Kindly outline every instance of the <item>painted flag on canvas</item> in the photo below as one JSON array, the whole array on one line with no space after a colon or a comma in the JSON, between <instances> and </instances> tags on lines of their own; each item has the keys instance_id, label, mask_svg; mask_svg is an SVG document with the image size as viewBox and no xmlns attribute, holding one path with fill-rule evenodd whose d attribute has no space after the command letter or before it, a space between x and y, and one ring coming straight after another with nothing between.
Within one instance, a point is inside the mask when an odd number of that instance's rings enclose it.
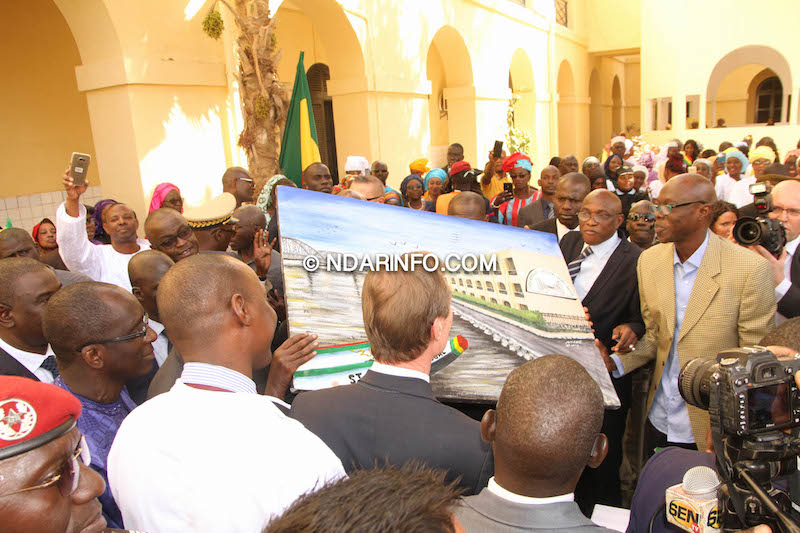
<instances>
[{"instance_id":1,"label":"painted flag on canvas","mask_svg":"<svg viewBox=\"0 0 800 533\"><path fill-rule=\"evenodd\" d=\"M291 100L281 146L279 165L285 175L298 185L298 187L302 187L302 170L312 163L321 161L313 112L310 93L304 65L304 52L300 52Z\"/></svg>"}]
</instances>

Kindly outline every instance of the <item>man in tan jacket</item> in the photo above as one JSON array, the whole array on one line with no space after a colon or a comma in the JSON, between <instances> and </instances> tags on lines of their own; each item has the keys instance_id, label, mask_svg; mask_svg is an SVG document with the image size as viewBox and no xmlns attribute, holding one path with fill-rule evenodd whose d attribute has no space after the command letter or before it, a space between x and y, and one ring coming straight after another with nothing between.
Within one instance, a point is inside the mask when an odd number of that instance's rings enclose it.
<instances>
[{"instance_id":1,"label":"man in tan jacket","mask_svg":"<svg viewBox=\"0 0 800 533\"><path fill-rule=\"evenodd\" d=\"M670 445L704 449L709 422L707 412L687 405L681 397L678 388L678 377L681 367L696 357L715 357L719 351L730 348L754 345L773 327L776 305L769 263L751 251L722 239L708 230L712 212L711 205L716 199L713 185L704 176L685 174L673 178L664 186L653 209L656 215L655 230L661 244L644 251L640 257L637 270L640 292L642 314L647 331L634 347L620 347L619 353L605 359L614 377L633 371L655 359L654 377L648 392L648 419L645 430L645 444L648 457L653 454L655 448Z\"/></svg>"}]
</instances>

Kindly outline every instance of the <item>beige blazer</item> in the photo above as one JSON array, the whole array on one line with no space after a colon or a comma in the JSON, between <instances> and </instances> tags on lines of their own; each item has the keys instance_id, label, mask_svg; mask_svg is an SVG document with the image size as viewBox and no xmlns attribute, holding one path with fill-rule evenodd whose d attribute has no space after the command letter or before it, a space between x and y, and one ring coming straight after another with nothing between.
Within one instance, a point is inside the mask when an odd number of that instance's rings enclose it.
<instances>
[{"instance_id":1,"label":"beige blazer","mask_svg":"<svg viewBox=\"0 0 800 533\"><path fill-rule=\"evenodd\" d=\"M677 350L680 367L696 357L714 357L723 349L755 345L774 327L776 307L773 276L768 262L753 252L709 232L709 243L698 272L679 335ZM647 409L651 408L672 344L676 321L676 303L674 279L674 243L655 245L641 253L637 268L642 314L647 332L638 342L635 350L620 357L626 374L655 359L654 375L648 391ZM698 448L704 449L709 420L707 412L689 405L689 417Z\"/></svg>"}]
</instances>

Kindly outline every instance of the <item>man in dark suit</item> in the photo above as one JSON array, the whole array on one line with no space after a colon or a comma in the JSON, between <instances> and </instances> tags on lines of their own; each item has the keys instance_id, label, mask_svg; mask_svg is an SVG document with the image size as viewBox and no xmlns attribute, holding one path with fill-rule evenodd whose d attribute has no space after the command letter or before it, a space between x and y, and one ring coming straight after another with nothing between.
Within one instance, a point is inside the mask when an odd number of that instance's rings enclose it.
<instances>
[{"instance_id":1,"label":"man in dark suit","mask_svg":"<svg viewBox=\"0 0 800 533\"><path fill-rule=\"evenodd\" d=\"M611 531L594 524L584 516L574 501L574 490L579 477L586 466L597 467L607 455L606 438L601 432L603 413L603 398L599 387L579 363L563 355L547 355L526 363L512 371L506 380L495 410L488 410L481 423L482 436L494 445L495 475L478 495L464 498L452 513L467 531L518 532L554 531L598 533Z\"/></svg>"},{"instance_id":2,"label":"man in dark suit","mask_svg":"<svg viewBox=\"0 0 800 533\"><path fill-rule=\"evenodd\" d=\"M0 375L18 376L51 383L58 374L55 356L42 331L42 314L49 298L59 290L61 285L52 270L46 265L35 259L16 257L0 260Z\"/></svg>"},{"instance_id":3,"label":"man in dark suit","mask_svg":"<svg viewBox=\"0 0 800 533\"><path fill-rule=\"evenodd\" d=\"M609 349L617 342L615 349L626 353L644 333L644 323L641 315L636 268L641 249L626 240L621 239L617 232L624 220L621 201L617 195L604 189L598 189L586 196L579 213L580 232L571 232L562 239L562 249L573 250L565 257L577 293L593 320L596 338ZM631 403L631 376L627 375L612 381L622 404L620 409L605 412L603 431L609 439L609 455L599 468L585 470L576 490L576 499L584 512L589 516L595 503L620 507L621 501L619 469L622 462L622 443L628 409Z\"/></svg>"},{"instance_id":4,"label":"man in dark suit","mask_svg":"<svg viewBox=\"0 0 800 533\"><path fill-rule=\"evenodd\" d=\"M590 183L588 178L582 174L576 172L563 175L557 183L554 200L555 216L527 228L557 235L559 242L569 232L578 229L578 212L585 197L590 191Z\"/></svg>"},{"instance_id":5,"label":"man in dark suit","mask_svg":"<svg viewBox=\"0 0 800 533\"><path fill-rule=\"evenodd\" d=\"M541 193L541 197L535 201L519 210L517 221L517 226L522 228L526 226L530 228L539 223L555 217L554 201L556 188L560 175L558 167L550 165L544 168L541 172L538 183Z\"/></svg>"},{"instance_id":6,"label":"man in dark suit","mask_svg":"<svg viewBox=\"0 0 800 533\"><path fill-rule=\"evenodd\" d=\"M339 458L347 472L386 463L399 467L414 459L431 467L446 470L448 482L461 477L460 486L469 494L476 493L485 486L492 471L491 446L482 441L478 422L436 400L429 383L431 362L445 347L449 340L453 316L450 308L451 292L441 272L426 272L423 268L406 272L375 271L367 273L362 288L362 302L365 330L375 362L361 380L354 384L299 394L292 405L292 416L323 440Z\"/></svg>"},{"instance_id":7,"label":"man in dark suit","mask_svg":"<svg viewBox=\"0 0 800 533\"><path fill-rule=\"evenodd\" d=\"M31 235L26 231L20 228L12 228L0 229L0 259L12 257L26 257L40 261L40 256L35 243ZM71 272L67 270L57 270L50 267L63 287L74 283L88 281L93 281L89 276L76 272Z\"/></svg>"}]
</instances>

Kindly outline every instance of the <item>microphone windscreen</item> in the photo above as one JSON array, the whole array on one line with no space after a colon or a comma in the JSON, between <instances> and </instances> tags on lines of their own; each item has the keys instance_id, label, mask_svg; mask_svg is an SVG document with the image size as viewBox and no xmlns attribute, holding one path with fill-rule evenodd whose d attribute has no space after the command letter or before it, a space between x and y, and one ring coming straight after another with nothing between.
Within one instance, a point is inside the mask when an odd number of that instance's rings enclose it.
<instances>
[{"instance_id":1,"label":"microphone windscreen","mask_svg":"<svg viewBox=\"0 0 800 533\"><path fill-rule=\"evenodd\" d=\"M686 494L696 499L705 500L713 499L717 497L717 491L721 483L714 469L707 466L697 466L688 470L683 478L683 488Z\"/></svg>"}]
</instances>

